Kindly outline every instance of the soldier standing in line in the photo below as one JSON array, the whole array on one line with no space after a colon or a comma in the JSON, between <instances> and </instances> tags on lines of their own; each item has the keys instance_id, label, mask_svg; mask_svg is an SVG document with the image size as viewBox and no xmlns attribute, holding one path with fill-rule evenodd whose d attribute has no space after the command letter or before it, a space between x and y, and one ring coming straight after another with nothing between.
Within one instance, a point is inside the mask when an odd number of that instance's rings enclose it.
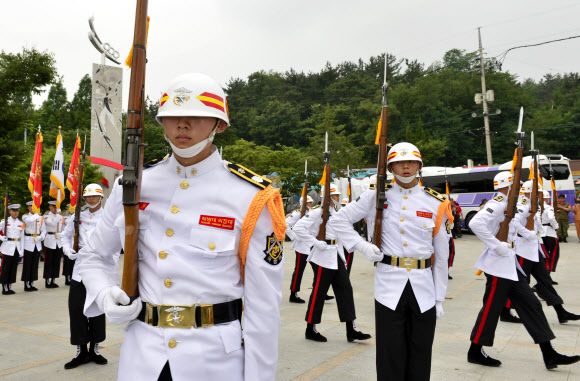
<instances>
[{"instance_id":1,"label":"soldier standing in line","mask_svg":"<svg viewBox=\"0 0 580 381\"><path fill-rule=\"evenodd\" d=\"M102 356L99 351L99 344L106 339L106 323L104 314L92 317L86 317L83 311L87 292L75 262L80 254L73 249L75 230L73 214L71 219L67 222L62 238L63 252L72 262L72 278L70 285L68 301L71 337L69 342L77 347L77 352L72 360L63 365L65 369L72 369L89 362L93 362L99 365L104 365L108 363L107 359ZM79 250L87 244L89 235L95 228L104 213L101 204L103 196L103 189L97 184L88 184L83 191L83 197L88 207L80 213L78 244ZM116 253L115 266L120 254ZM117 276L116 271L109 276ZM86 346L90 343L89 350ZM78 203L76 207L81 207Z\"/></svg>"},{"instance_id":2,"label":"soldier standing in line","mask_svg":"<svg viewBox=\"0 0 580 381\"><path fill-rule=\"evenodd\" d=\"M103 217L80 254L78 267L87 289L85 312L89 317L104 311L112 324L129 323L121 350L118 380L190 380L235 381L274 380L278 361L278 344L284 263L282 245L286 228L281 197L270 181L241 166L223 161L215 145L211 144L216 133L222 133L229 125L225 94L219 84L204 74L183 74L168 84L161 99L156 120L162 124L173 155L144 167L140 192L138 241L139 297L131 302L126 293L117 286L118 277L113 278L108 274L115 271L113 253L120 251L125 241L125 221L122 202L123 188L116 182L105 208Z\"/></svg>"},{"instance_id":3,"label":"soldier standing in line","mask_svg":"<svg viewBox=\"0 0 580 381\"><path fill-rule=\"evenodd\" d=\"M21 279L24 283L24 291L36 291L38 290L34 285L34 281L38 280L38 271L40 256L43 248L42 245L46 235L46 227L44 223L44 217L37 214L32 211L33 200L32 201L27 202L29 213L23 215L22 220L25 225L24 233L24 251L22 277Z\"/></svg>"},{"instance_id":4,"label":"soldier standing in line","mask_svg":"<svg viewBox=\"0 0 580 381\"><path fill-rule=\"evenodd\" d=\"M565 195L561 194L558 197L558 201L555 207L556 211L556 219L559 225L557 232L559 242L567 243L568 232L569 224L569 213L571 210L570 204L565 201Z\"/></svg>"},{"instance_id":5,"label":"soldier standing in line","mask_svg":"<svg viewBox=\"0 0 580 381\"><path fill-rule=\"evenodd\" d=\"M543 190L544 198L544 211L541 217L541 222L543 227L541 237L547 254L546 265L548 272L555 272L559 256L559 248L556 231L559 226L554 213L554 207L548 203L550 196L549 192ZM552 281L552 284L558 285L557 282Z\"/></svg>"},{"instance_id":6,"label":"soldier standing in line","mask_svg":"<svg viewBox=\"0 0 580 381\"><path fill-rule=\"evenodd\" d=\"M62 245L61 236L64 229L64 217L57 213L56 205L56 201L49 201L49 214L43 218L46 225L46 235L44 243L45 247L45 256L43 277L45 280L45 288L59 288L54 279L59 277L60 265L62 254Z\"/></svg>"},{"instance_id":7,"label":"soldier standing in line","mask_svg":"<svg viewBox=\"0 0 580 381\"><path fill-rule=\"evenodd\" d=\"M501 366L501 361L493 358L485 353L483 346L493 346L495 333L501 312L509 297L528 333L540 347L546 368L553 369L560 365L571 364L580 361L580 356L566 356L559 353L552 347L551 342L555 337L543 312L541 304L534 294L529 285L525 274L516 258L515 253L510 242L501 242L495 236L500 223L505 219L505 213L507 206L507 197L512 178L511 174L506 171L497 174L494 178L494 189L502 194L487 202L484 208L471 219L469 227L480 240L485 243L486 247L476 263L476 267L484 272L487 279L482 308L479 313L470 337L471 343L467 356L468 362L485 366L496 367ZM515 217L509 224L508 240L514 242L517 238L516 230L520 235L527 235L526 229L519 229Z\"/></svg>"},{"instance_id":8,"label":"soldier standing in line","mask_svg":"<svg viewBox=\"0 0 580 381\"><path fill-rule=\"evenodd\" d=\"M286 219L286 226L287 224L286 234L293 242L292 246L296 254L296 260L294 269L290 283L290 293L289 302L294 303L302 304L306 302L297 295L300 290L301 282L304 270L306 266L307 260L310 253L311 247L298 239L296 235L292 230L294 226L300 219L301 210L300 208L293 211ZM307 195L306 207L307 209L304 218L308 215L309 211L312 207L313 203L313 198ZM302 205L303 199L301 196L299 205Z\"/></svg>"},{"instance_id":9,"label":"soldier standing in line","mask_svg":"<svg viewBox=\"0 0 580 381\"><path fill-rule=\"evenodd\" d=\"M393 145L388 154L386 167L395 176L395 183L387 185L381 233L382 241L381 249L365 240L354 231L351 224L363 218L374 222L376 206L376 190L369 189L357 200L330 218L329 225L344 242L349 251L356 249L360 251L372 262L378 262L375 272L375 309L377 345L376 362L378 380L430 380L432 349L437 318L444 315L442 304L445 298L448 279L448 258L449 254L447 220L452 218L449 201L436 192L419 184L417 175L422 166L421 154L415 145L404 142Z\"/></svg>"},{"instance_id":10,"label":"soldier standing in line","mask_svg":"<svg viewBox=\"0 0 580 381\"><path fill-rule=\"evenodd\" d=\"M354 250L350 252L346 251L346 248L345 251L345 257L346 261L345 263L347 270L348 275L350 276L351 271L354 258ZM344 207L349 203L348 198L343 198L341 202L341 206Z\"/></svg>"},{"instance_id":11,"label":"soldier standing in line","mask_svg":"<svg viewBox=\"0 0 580 381\"><path fill-rule=\"evenodd\" d=\"M327 342L326 338L316 330L316 325L320 324L326 295L330 286L332 286L336 299L340 321L346 323L347 339L350 343L355 340L366 340L372 337L368 334L364 334L356 328L355 321L356 317L353 291L345 264L344 248L341 240L327 224L326 241L320 241L316 238L322 221L323 208L318 206L311 209L309 215L298 222L293 229L298 238L313 247L309 259L314 273L313 288L309 301L305 319L307 323L305 334L305 339L321 342ZM340 193L337 187L331 183L329 188L331 202L330 209L330 216L334 215L340 208ZM322 195L326 191L323 186Z\"/></svg>"},{"instance_id":12,"label":"soldier standing in line","mask_svg":"<svg viewBox=\"0 0 580 381\"><path fill-rule=\"evenodd\" d=\"M0 223L0 241L2 241L0 248L0 252L2 255L2 265L0 269L0 282L2 286L2 295L11 295L16 293L12 289L12 284L16 282L16 274L19 261L19 257L23 254L24 250L23 246L24 242L24 223L18 219L20 204L10 204L8 208L10 216L7 221L2 220ZM6 226L6 231L4 230Z\"/></svg>"}]
</instances>

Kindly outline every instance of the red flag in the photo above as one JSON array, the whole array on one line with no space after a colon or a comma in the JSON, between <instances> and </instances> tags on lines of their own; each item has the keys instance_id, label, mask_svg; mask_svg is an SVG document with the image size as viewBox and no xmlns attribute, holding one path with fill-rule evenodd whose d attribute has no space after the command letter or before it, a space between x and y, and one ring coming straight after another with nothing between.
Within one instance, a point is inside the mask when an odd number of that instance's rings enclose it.
<instances>
[{"instance_id":1,"label":"red flag","mask_svg":"<svg viewBox=\"0 0 580 381\"><path fill-rule=\"evenodd\" d=\"M66 186L70 193L71 203L70 202L69 212L73 214L77 203L77 199L78 179L80 167L80 155L81 141L79 135L77 137L68 173L66 182Z\"/></svg>"},{"instance_id":2,"label":"red flag","mask_svg":"<svg viewBox=\"0 0 580 381\"><path fill-rule=\"evenodd\" d=\"M29 176L28 187L30 191L33 202L32 209L34 213L40 213L40 205L42 201L42 144L43 138L41 132L37 133L37 134L34 158Z\"/></svg>"}]
</instances>

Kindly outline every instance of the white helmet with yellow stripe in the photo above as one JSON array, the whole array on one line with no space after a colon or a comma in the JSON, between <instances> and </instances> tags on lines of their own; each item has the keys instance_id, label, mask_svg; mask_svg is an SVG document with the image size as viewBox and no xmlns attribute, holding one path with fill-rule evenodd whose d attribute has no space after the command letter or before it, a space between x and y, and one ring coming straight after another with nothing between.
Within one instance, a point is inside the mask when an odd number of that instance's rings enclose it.
<instances>
[{"instance_id":1,"label":"white helmet with yellow stripe","mask_svg":"<svg viewBox=\"0 0 580 381\"><path fill-rule=\"evenodd\" d=\"M229 125L229 121L227 103L225 93L218 83L208 76L200 73L188 73L175 78L167 87L160 100L158 112L156 118L159 123L162 123L162 117L192 116L205 117L214 117L223 120Z\"/></svg>"},{"instance_id":2,"label":"white helmet with yellow stripe","mask_svg":"<svg viewBox=\"0 0 580 381\"><path fill-rule=\"evenodd\" d=\"M508 171L504 171L495 175L494 180L494 190L497 190L502 188L507 187L512 183L512 178L513 178L512 174Z\"/></svg>"},{"instance_id":3,"label":"white helmet with yellow stripe","mask_svg":"<svg viewBox=\"0 0 580 381\"><path fill-rule=\"evenodd\" d=\"M416 146L410 143L406 142L402 142L394 145L389 151L387 158L387 165L394 162L403 161L419 161L422 165L422 158L420 152Z\"/></svg>"},{"instance_id":4,"label":"white helmet with yellow stripe","mask_svg":"<svg viewBox=\"0 0 580 381\"><path fill-rule=\"evenodd\" d=\"M86 186L83 191L83 197L92 196L99 196L103 197L104 196L102 188L97 184L93 183Z\"/></svg>"}]
</instances>

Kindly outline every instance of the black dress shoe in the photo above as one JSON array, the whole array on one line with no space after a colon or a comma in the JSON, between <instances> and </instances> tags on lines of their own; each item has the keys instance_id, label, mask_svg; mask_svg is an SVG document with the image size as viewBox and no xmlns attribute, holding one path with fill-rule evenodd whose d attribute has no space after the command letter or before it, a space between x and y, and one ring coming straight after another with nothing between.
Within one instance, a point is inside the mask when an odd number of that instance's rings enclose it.
<instances>
[{"instance_id":1,"label":"black dress shoe","mask_svg":"<svg viewBox=\"0 0 580 381\"><path fill-rule=\"evenodd\" d=\"M569 365L580 361L580 356L577 355L573 356L567 356L559 353L555 351L551 354L544 357L544 362L547 369L553 369L560 365Z\"/></svg>"},{"instance_id":2,"label":"black dress shoe","mask_svg":"<svg viewBox=\"0 0 580 381\"><path fill-rule=\"evenodd\" d=\"M326 295L324 299L326 301L334 299L334 296Z\"/></svg>"},{"instance_id":3,"label":"black dress shoe","mask_svg":"<svg viewBox=\"0 0 580 381\"><path fill-rule=\"evenodd\" d=\"M65 285L70 286L70 281L66 280L65 281Z\"/></svg>"},{"instance_id":4,"label":"black dress shoe","mask_svg":"<svg viewBox=\"0 0 580 381\"><path fill-rule=\"evenodd\" d=\"M8 293L10 295L16 294L16 292L12 290L9 290Z\"/></svg>"},{"instance_id":5,"label":"black dress shoe","mask_svg":"<svg viewBox=\"0 0 580 381\"><path fill-rule=\"evenodd\" d=\"M580 315L574 314L570 312L564 310L564 312L559 314L558 315L558 319L560 324L563 324L569 321L576 321L580 320Z\"/></svg>"},{"instance_id":6,"label":"black dress shoe","mask_svg":"<svg viewBox=\"0 0 580 381\"><path fill-rule=\"evenodd\" d=\"M500 316L500 320L503 322L517 323L521 323L521 319L511 314L510 310L506 308L501 312Z\"/></svg>"},{"instance_id":7,"label":"black dress shoe","mask_svg":"<svg viewBox=\"0 0 580 381\"><path fill-rule=\"evenodd\" d=\"M498 360L491 357L485 353L483 347L477 349L472 346L468 353L468 362L470 363L477 364L490 367L499 367L502 363Z\"/></svg>"},{"instance_id":8,"label":"black dress shoe","mask_svg":"<svg viewBox=\"0 0 580 381\"><path fill-rule=\"evenodd\" d=\"M449 274L448 277L448 279L451 280L453 279L453 276L452 278Z\"/></svg>"},{"instance_id":9,"label":"black dress shoe","mask_svg":"<svg viewBox=\"0 0 580 381\"><path fill-rule=\"evenodd\" d=\"M35 291L31 288L33 287L25 287L24 290L26 292L30 292Z\"/></svg>"},{"instance_id":10,"label":"black dress shoe","mask_svg":"<svg viewBox=\"0 0 580 381\"><path fill-rule=\"evenodd\" d=\"M551 281L552 285L558 285L559 283L553 280L552 279L552 283Z\"/></svg>"},{"instance_id":11,"label":"black dress shoe","mask_svg":"<svg viewBox=\"0 0 580 381\"><path fill-rule=\"evenodd\" d=\"M318 342L327 342L327 338L320 334L319 332L307 329L305 333L305 338L308 340L310 340Z\"/></svg>"},{"instance_id":12,"label":"black dress shoe","mask_svg":"<svg viewBox=\"0 0 580 381\"><path fill-rule=\"evenodd\" d=\"M85 354L80 354L64 365L64 369L73 369L81 365L86 364L90 361L88 353L83 353Z\"/></svg>"},{"instance_id":13,"label":"black dress shoe","mask_svg":"<svg viewBox=\"0 0 580 381\"><path fill-rule=\"evenodd\" d=\"M38 289L36 287L32 286L30 287L30 291L38 291Z\"/></svg>"},{"instance_id":14,"label":"black dress shoe","mask_svg":"<svg viewBox=\"0 0 580 381\"><path fill-rule=\"evenodd\" d=\"M11 295L11 293L10 293L8 289L8 291L4 290L2 291L2 295Z\"/></svg>"},{"instance_id":15,"label":"black dress shoe","mask_svg":"<svg viewBox=\"0 0 580 381\"><path fill-rule=\"evenodd\" d=\"M89 356L89 361L93 362L96 364L100 365L104 365L108 363L108 360L101 355L93 352L91 352L91 353Z\"/></svg>"},{"instance_id":16,"label":"black dress shoe","mask_svg":"<svg viewBox=\"0 0 580 381\"><path fill-rule=\"evenodd\" d=\"M355 340L367 340L371 338L371 336L370 334L366 334L359 331L355 331L348 334L347 333L347 338L348 342L352 342Z\"/></svg>"},{"instance_id":17,"label":"black dress shoe","mask_svg":"<svg viewBox=\"0 0 580 381\"><path fill-rule=\"evenodd\" d=\"M289 302L291 303L304 304L305 302L305 300L304 300L298 296L293 293L292 293L289 298Z\"/></svg>"},{"instance_id":18,"label":"black dress shoe","mask_svg":"<svg viewBox=\"0 0 580 381\"><path fill-rule=\"evenodd\" d=\"M59 288L59 285L53 282L51 285L51 288Z\"/></svg>"}]
</instances>

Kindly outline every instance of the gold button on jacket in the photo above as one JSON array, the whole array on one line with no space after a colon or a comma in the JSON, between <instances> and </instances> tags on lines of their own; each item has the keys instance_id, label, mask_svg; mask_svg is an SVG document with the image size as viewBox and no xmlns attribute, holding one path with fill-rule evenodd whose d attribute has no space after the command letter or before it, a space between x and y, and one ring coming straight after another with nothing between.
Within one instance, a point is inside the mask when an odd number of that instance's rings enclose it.
<instances>
[{"instance_id":1,"label":"gold button on jacket","mask_svg":"<svg viewBox=\"0 0 580 381\"><path fill-rule=\"evenodd\" d=\"M172 229L168 229L166 230L166 234L168 237L172 237L174 235L174 231Z\"/></svg>"},{"instance_id":2,"label":"gold button on jacket","mask_svg":"<svg viewBox=\"0 0 580 381\"><path fill-rule=\"evenodd\" d=\"M178 213L179 211L179 207L175 206L172 206L170 209L170 211L174 214Z\"/></svg>"},{"instance_id":3,"label":"gold button on jacket","mask_svg":"<svg viewBox=\"0 0 580 381\"><path fill-rule=\"evenodd\" d=\"M210 250L214 250L216 247L217 246L213 243L210 243L208 247L209 247Z\"/></svg>"},{"instance_id":4,"label":"gold button on jacket","mask_svg":"<svg viewBox=\"0 0 580 381\"><path fill-rule=\"evenodd\" d=\"M160 251L158 254L159 258L164 259L167 257L167 253L164 251Z\"/></svg>"},{"instance_id":5,"label":"gold button on jacket","mask_svg":"<svg viewBox=\"0 0 580 381\"><path fill-rule=\"evenodd\" d=\"M175 348L177 344L178 343L174 340L170 340L172 341L169 341L168 346L171 348Z\"/></svg>"},{"instance_id":6,"label":"gold button on jacket","mask_svg":"<svg viewBox=\"0 0 580 381\"><path fill-rule=\"evenodd\" d=\"M188 182L186 181L182 181L180 185L182 189L187 189L189 186Z\"/></svg>"},{"instance_id":7,"label":"gold button on jacket","mask_svg":"<svg viewBox=\"0 0 580 381\"><path fill-rule=\"evenodd\" d=\"M165 279L164 284L165 286L169 288L170 286L171 288L172 283L173 282L169 279Z\"/></svg>"}]
</instances>

